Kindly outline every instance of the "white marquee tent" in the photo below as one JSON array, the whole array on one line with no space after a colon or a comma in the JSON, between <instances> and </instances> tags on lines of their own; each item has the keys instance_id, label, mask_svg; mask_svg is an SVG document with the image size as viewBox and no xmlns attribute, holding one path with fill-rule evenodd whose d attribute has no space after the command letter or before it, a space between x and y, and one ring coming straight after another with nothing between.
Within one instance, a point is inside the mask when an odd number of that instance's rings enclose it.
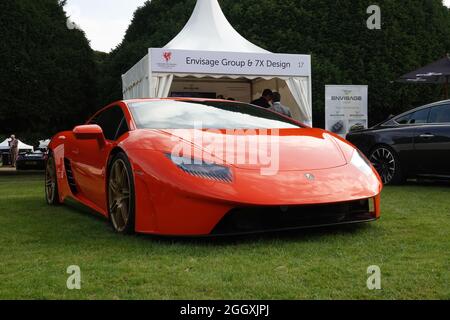
<instances>
[{"instance_id":1,"label":"white marquee tent","mask_svg":"<svg viewBox=\"0 0 450 320\"><path fill-rule=\"evenodd\" d=\"M310 125L312 124L311 57L306 55L273 54L251 43L240 35L229 23L216 0L197 0L196 6L189 21L181 32L162 49L151 48L146 56L127 72L122 77L124 99L145 98L163 98L171 96L213 97L220 95L248 102L259 97L264 89L268 88L280 92L283 98L282 103L290 107L294 117Z\"/></svg>"},{"instance_id":2,"label":"white marquee tent","mask_svg":"<svg viewBox=\"0 0 450 320\"><path fill-rule=\"evenodd\" d=\"M22 142L19 139L19 144L18 144L20 152L25 152L29 151L33 152L34 151L34 147L26 144ZM0 151L9 151L10 147L9 148L9 143L10 139L7 139L0 143Z\"/></svg>"}]
</instances>

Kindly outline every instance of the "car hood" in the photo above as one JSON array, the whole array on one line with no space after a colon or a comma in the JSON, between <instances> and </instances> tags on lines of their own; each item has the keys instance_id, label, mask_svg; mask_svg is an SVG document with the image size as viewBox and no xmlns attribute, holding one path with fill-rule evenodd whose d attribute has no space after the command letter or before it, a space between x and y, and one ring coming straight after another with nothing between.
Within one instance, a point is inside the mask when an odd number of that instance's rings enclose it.
<instances>
[{"instance_id":1,"label":"car hood","mask_svg":"<svg viewBox=\"0 0 450 320\"><path fill-rule=\"evenodd\" d=\"M258 170L267 167L275 167L280 171L298 171L326 169L339 167L347 164L346 159L335 138L329 133L323 130L307 128L297 128L299 129L255 130L186 130L182 129L166 130L159 130L174 142L178 139L193 146L198 150L202 150L205 158L208 154L213 157L215 161L219 160L224 163L241 169ZM181 150L175 143L172 150ZM194 153L194 157L199 155Z\"/></svg>"}]
</instances>

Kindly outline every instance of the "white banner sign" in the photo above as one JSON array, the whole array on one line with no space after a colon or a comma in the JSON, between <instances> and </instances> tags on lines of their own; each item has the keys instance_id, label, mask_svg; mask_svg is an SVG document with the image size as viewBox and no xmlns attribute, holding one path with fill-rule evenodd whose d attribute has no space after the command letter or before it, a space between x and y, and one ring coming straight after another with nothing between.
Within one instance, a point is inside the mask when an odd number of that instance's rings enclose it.
<instances>
[{"instance_id":1,"label":"white banner sign","mask_svg":"<svg viewBox=\"0 0 450 320\"><path fill-rule=\"evenodd\" d=\"M177 73L200 74L239 75L272 76L294 77L299 76L309 77L311 74L311 59L309 55L275 54L242 53L224 52L202 51L177 50L159 49L150 49L151 65L152 72L157 73Z\"/></svg>"},{"instance_id":2,"label":"white banner sign","mask_svg":"<svg viewBox=\"0 0 450 320\"><path fill-rule=\"evenodd\" d=\"M325 112L326 122L326 130L330 131L345 137L352 129L368 127L368 86L346 85L328 85L325 90L326 100Z\"/></svg>"}]
</instances>

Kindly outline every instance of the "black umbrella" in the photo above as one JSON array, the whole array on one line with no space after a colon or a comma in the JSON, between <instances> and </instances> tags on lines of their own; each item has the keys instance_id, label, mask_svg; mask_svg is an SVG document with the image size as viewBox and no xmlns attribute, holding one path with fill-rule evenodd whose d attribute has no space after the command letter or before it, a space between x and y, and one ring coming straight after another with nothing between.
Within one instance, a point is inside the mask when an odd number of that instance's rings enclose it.
<instances>
[{"instance_id":1,"label":"black umbrella","mask_svg":"<svg viewBox=\"0 0 450 320\"><path fill-rule=\"evenodd\" d=\"M397 81L404 83L417 83L440 84L445 84L445 96L447 100L449 96L450 63L450 58L448 54L445 57L426 66L404 75Z\"/></svg>"}]
</instances>

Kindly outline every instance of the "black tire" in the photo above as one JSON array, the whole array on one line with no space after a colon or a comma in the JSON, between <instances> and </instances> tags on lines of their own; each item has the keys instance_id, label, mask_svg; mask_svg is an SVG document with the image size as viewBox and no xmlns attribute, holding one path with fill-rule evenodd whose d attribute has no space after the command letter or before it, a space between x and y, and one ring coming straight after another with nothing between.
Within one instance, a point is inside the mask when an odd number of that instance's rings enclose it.
<instances>
[{"instance_id":1,"label":"black tire","mask_svg":"<svg viewBox=\"0 0 450 320\"><path fill-rule=\"evenodd\" d=\"M386 145L379 145L370 152L369 159L374 166L378 172L382 180L385 185L394 185L403 183L405 180L404 172L403 172L398 154L390 147Z\"/></svg>"},{"instance_id":2,"label":"black tire","mask_svg":"<svg viewBox=\"0 0 450 320\"><path fill-rule=\"evenodd\" d=\"M129 161L127 157L123 152L119 152L112 159L108 168L107 187L107 198L108 214L110 222L114 231L120 234L133 234L135 231L135 189L132 169Z\"/></svg>"},{"instance_id":3,"label":"black tire","mask_svg":"<svg viewBox=\"0 0 450 320\"><path fill-rule=\"evenodd\" d=\"M54 157L52 152L49 152L45 167L45 193L46 201L48 205L59 205L61 204L59 196L59 193L57 179L56 165Z\"/></svg>"}]
</instances>

